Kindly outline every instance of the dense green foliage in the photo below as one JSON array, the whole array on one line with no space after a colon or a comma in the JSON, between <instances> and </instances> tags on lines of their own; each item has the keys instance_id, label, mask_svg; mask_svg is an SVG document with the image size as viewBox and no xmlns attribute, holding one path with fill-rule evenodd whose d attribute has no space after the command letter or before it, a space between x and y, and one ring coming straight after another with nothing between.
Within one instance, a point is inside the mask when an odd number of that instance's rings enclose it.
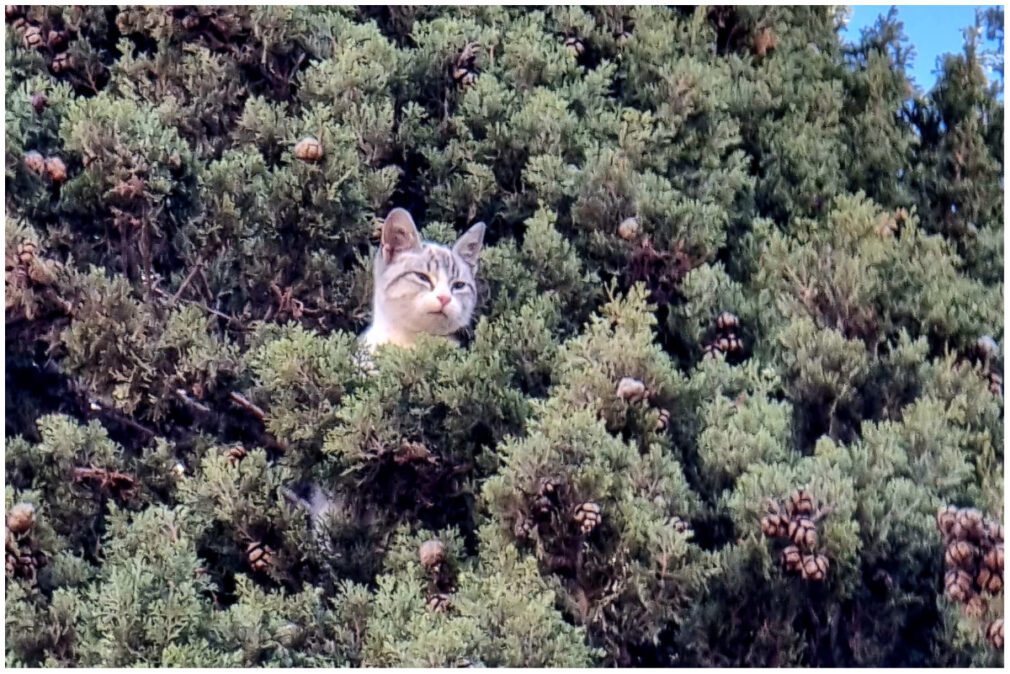
<instances>
[{"instance_id":1,"label":"dense green foliage","mask_svg":"<svg viewBox=\"0 0 1010 674\"><path fill-rule=\"evenodd\" d=\"M998 520L1003 510L1003 180L1003 104L974 38L945 60L935 89L916 92L904 75L909 49L893 17L844 45L836 8L303 8L87 7L8 8L6 51L6 476L7 544L6 663L31 666L604 665L997 665L1003 661L985 632L1003 613L1002 592L980 594L968 609L945 596L944 542L934 520L942 505L971 506ZM376 224L394 205L409 208L429 239L450 241L478 219L488 223L477 319L459 349L433 338L412 349L382 348L370 374L358 366L356 335L367 325ZM762 518L801 487L816 499L817 567L790 574L779 561L783 542L766 535ZM313 481L333 496L332 508L313 520L294 497ZM727 310L740 322L732 342L715 324ZM432 537L441 542L439 559L421 558L418 548ZM321 158L297 144L307 136L320 142ZM1002 37L1002 13L987 24Z\"/></svg>"}]
</instances>

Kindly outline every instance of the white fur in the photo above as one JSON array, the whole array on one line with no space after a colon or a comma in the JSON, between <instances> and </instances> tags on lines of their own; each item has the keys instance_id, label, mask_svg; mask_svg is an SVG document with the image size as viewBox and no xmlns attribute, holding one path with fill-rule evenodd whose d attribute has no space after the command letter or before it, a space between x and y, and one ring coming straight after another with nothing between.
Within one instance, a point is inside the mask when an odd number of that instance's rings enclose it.
<instances>
[{"instance_id":1,"label":"white fur","mask_svg":"<svg viewBox=\"0 0 1010 674\"><path fill-rule=\"evenodd\" d=\"M422 240L409 213L403 209L393 209L384 221L380 246L375 258L372 323L360 338L369 353L386 343L408 348L413 346L421 334L442 336L458 345L452 334L469 324L476 304L475 276L485 228L483 223L475 224L450 248Z\"/></svg>"}]
</instances>

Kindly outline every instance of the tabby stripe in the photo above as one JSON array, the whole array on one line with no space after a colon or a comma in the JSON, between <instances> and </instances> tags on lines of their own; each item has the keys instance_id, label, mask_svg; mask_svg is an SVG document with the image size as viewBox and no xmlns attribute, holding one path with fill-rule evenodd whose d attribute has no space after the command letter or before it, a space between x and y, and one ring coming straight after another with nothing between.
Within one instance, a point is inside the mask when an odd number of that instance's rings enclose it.
<instances>
[{"instance_id":1,"label":"tabby stripe","mask_svg":"<svg viewBox=\"0 0 1010 674\"><path fill-rule=\"evenodd\" d=\"M405 271L397 276L384 286L384 292L389 290L393 285L403 278L409 276L413 277L416 271ZM430 283L425 286L431 288ZM417 284L420 285L420 280L417 280Z\"/></svg>"}]
</instances>

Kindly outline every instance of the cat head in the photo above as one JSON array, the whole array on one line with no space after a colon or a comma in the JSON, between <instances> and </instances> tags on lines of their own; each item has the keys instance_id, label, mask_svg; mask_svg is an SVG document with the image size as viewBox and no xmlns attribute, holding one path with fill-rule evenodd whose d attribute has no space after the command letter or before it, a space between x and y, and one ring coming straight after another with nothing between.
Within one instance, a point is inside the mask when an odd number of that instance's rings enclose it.
<instances>
[{"instance_id":1,"label":"cat head","mask_svg":"<svg viewBox=\"0 0 1010 674\"><path fill-rule=\"evenodd\" d=\"M383 224L380 247L375 259L374 284L376 318L397 331L449 335L468 325L477 302L476 274L486 226L482 222L474 225L458 239L451 248L421 239L412 216L403 208L396 208L389 213Z\"/></svg>"}]
</instances>

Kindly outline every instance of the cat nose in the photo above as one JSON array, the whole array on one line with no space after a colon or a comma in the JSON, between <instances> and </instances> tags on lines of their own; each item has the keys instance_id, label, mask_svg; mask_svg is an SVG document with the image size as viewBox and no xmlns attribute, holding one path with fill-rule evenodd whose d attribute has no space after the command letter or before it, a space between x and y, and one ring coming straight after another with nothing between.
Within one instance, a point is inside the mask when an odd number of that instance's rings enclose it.
<instances>
[{"instance_id":1,"label":"cat nose","mask_svg":"<svg viewBox=\"0 0 1010 674\"><path fill-rule=\"evenodd\" d=\"M449 303L451 302L451 296L444 294L438 294L437 298L443 308Z\"/></svg>"}]
</instances>

